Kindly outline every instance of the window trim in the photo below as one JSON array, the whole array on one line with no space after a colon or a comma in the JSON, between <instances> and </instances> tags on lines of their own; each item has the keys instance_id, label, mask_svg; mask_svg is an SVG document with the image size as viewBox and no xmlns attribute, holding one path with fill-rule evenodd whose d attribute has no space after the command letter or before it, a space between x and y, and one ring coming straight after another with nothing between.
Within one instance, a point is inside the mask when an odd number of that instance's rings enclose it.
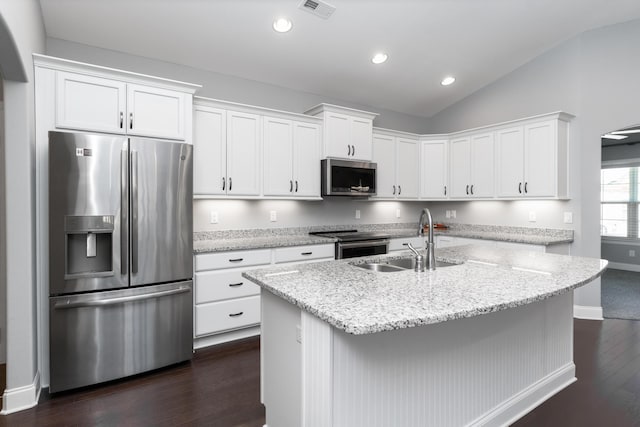
<instances>
[{"instance_id":1,"label":"window trim","mask_svg":"<svg viewBox=\"0 0 640 427\"><path fill-rule=\"evenodd\" d=\"M629 244L633 242L640 243L640 225L636 231L639 236L632 237L628 237L629 231L629 223L635 221L637 222L640 218L640 199L636 193L637 200L632 200L624 202L618 202L614 201L610 202L604 202L600 201L600 208L602 211L602 204L627 204L627 206L634 204L637 206L635 212L629 212L627 218L627 236L623 237L619 236L610 236L600 234L601 240L612 242L621 243L625 242ZM603 160L601 163L601 172L603 169L626 168L637 168L637 172L640 176L640 158L629 158L631 159L607 160ZM636 192L640 192L640 185L636 185ZM602 189L602 182L600 182L600 186ZM602 215L600 218L600 223L602 220Z\"/></svg>"}]
</instances>

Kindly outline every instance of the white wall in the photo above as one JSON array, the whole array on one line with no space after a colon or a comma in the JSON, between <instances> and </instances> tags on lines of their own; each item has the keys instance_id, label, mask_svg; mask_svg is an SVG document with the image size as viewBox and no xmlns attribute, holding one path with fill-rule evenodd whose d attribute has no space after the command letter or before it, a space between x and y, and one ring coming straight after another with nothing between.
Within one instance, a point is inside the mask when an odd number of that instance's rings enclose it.
<instances>
[{"instance_id":1,"label":"white wall","mask_svg":"<svg viewBox=\"0 0 640 427\"><path fill-rule=\"evenodd\" d=\"M157 60L48 37L47 42L47 54L53 56L146 74L199 84L204 87L195 95L300 113L301 113L320 103L330 103L377 113L381 114L374 122L374 126L411 132L424 133L428 127L428 119L399 113L370 106L360 105L347 101L273 85Z\"/></svg>"},{"instance_id":2,"label":"white wall","mask_svg":"<svg viewBox=\"0 0 640 427\"><path fill-rule=\"evenodd\" d=\"M43 52L45 48L44 26L38 0L0 0L1 33L10 33L14 51L18 52L21 65L3 63L16 57L1 55L0 60L2 70L23 68L26 79L17 81L7 80L3 82L5 121L6 232L7 236L6 258L7 292L7 387L3 396L3 414L35 405L39 391L37 368L35 240L35 168L34 153L35 145L33 67L31 55L35 52Z\"/></svg>"}]
</instances>

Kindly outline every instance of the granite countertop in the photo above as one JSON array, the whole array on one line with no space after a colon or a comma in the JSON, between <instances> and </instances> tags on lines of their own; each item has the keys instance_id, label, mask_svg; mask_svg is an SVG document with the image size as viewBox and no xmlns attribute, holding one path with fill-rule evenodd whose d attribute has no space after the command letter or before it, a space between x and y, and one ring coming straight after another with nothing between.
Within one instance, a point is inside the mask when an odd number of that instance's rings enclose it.
<instances>
[{"instance_id":1,"label":"granite countertop","mask_svg":"<svg viewBox=\"0 0 640 427\"><path fill-rule=\"evenodd\" d=\"M412 270L384 273L362 269L354 264L411 256L408 252L392 255L322 262L247 271L242 275L265 289L347 333L359 335L436 323L498 311L539 301L572 290L589 282L601 275L608 262L604 260L471 245L438 249L435 256L439 260L460 264L449 267L442 267L433 272L417 273Z\"/></svg>"},{"instance_id":2,"label":"granite countertop","mask_svg":"<svg viewBox=\"0 0 640 427\"><path fill-rule=\"evenodd\" d=\"M234 230L227 230L211 232L194 232L194 253L201 253L259 249L332 243L337 239L308 235L310 231L338 230L357 229L361 231L374 231L387 233L393 238L416 237L418 225L413 223L401 223L397 224L376 224L325 226L286 228ZM464 224L450 224L449 230L435 230L435 235L442 235L542 245L573 242L573 230L518 227L495 226Z\"/></svg>"}]
</instances>

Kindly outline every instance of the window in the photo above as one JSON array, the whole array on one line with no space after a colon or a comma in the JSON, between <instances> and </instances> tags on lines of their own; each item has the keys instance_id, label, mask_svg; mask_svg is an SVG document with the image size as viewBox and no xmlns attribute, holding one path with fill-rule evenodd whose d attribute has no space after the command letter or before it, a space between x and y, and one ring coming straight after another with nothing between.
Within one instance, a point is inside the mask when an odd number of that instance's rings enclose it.
<instances>
[{"instance_id":1,"label":"window","mask_svg":"<svg viewBox=\"0 0 640 427\"><path fill-rule=\"evenodd\" d=\"M639 210L638 189L639 185L638 178L639 167L613 167L601 169L601 235L605 236L638 239L639 219Z\"/></svg>"}]
</instances>

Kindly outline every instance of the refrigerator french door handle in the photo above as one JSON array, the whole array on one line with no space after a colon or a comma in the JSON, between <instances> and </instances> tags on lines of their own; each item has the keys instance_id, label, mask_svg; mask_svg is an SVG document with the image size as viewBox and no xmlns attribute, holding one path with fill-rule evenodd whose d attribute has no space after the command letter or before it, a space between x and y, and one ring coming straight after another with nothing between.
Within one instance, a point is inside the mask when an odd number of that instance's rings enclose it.
<instances>
[{"instance_id":1,"label":"refrigerator french door handle","mask_svg":"<svg viewBox=\"0 0 640 427\"><path fill-rule=\"evenodd\" d=\"M83 301L64 303L66 302L59 302L54 305L54 309L66 309L86 307L102 306L120 304L136 301L163 297L188 292L192 289L189 287L180 287L180 288L162 291L130 296L111 298L89 301Z\"/></svg>"},{"instance_id":2,"label":"refrigerator french door handle","mask_svg":"<svg viewBox=\"0 0 640 427\"><path fill-rule=\"evenodd\" d=\"M130 205L131 215L131 273L135 275L138 271L138 152L131 150L131 203Z\"/></svg>"},{"instance_id":3,"label":"refrigerator french door handle","mask_svg":"<svg viewBox=\"0 0 640 427\"><path fill-rule=\"evenodd\" d=\"M120 212L121 216L120 233L120 254L121 274L125 276L128 272L128 207L128 188L127 184L128 180L128 155L127 150L122 150L121 153L121 201Z\"/></svg>"}]
</instances>

